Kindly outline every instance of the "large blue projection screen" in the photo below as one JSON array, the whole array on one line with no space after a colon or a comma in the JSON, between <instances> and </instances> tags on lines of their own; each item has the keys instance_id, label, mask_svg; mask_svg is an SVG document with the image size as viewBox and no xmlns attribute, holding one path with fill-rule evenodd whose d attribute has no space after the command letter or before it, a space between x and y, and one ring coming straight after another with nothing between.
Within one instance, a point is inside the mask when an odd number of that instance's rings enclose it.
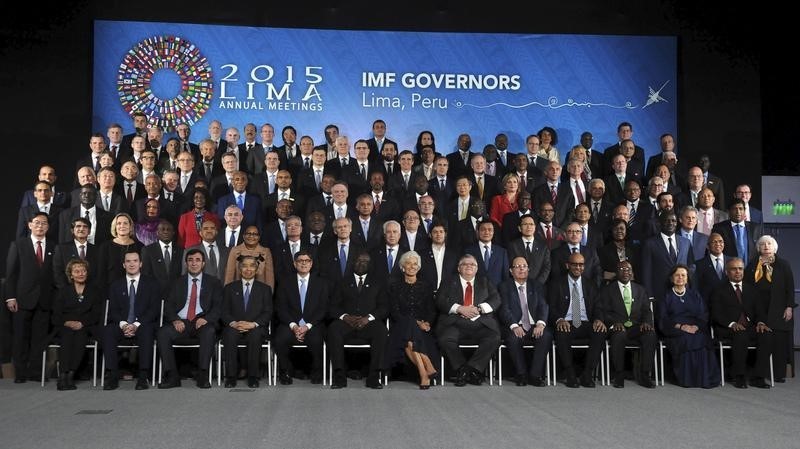
<instances>
[{"instance_id":1,"label":"large blue projection screen","mask_svg":"<svg viewBox=\"0 0 800 449\"><path fill-rule=\"evenodd\" d=\"M511 151L523 152L525 137L548 125L557 130L562 158L584 130L594 133L596 149L617 143L616 128L621 121L633 123L635 141L652 155L659 151L659 136L667 131L676 135L676 38L670 37L382 32L260 28L188 24L96 21L94 36L94 73L93 128L101 132L112 122L122 123L126 133L132 132L131 111L140 110L169 130L182 121L192 125L194 141L206 137L209 121L219 119L225 128L270 122L275 127L277 144L282 126L293 125L300 135L311 135L317 145L324 142L323 127L332 122L350 139L371 137L371 123L377 118L387 121L388 137L398 142L401 149L412 149L421 130L433 130L438 152L453 152L458 134L469 133L476 152L502 131L509 136Z\"/></svg>"}]
</instances>

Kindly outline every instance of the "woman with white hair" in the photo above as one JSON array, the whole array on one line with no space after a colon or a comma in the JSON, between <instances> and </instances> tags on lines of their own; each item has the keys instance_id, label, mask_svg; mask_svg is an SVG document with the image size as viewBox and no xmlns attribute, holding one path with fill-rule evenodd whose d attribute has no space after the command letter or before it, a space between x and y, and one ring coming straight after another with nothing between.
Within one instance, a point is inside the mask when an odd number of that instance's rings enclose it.
<instances>
[{"instance_id":1,"label":"woman with white hair","mask_svg":"<svg viewBox=\"0 0 800 449\"><path fill-rule=\"evenodd\" d=\"M778 245L777 241L770 235L763 235L756 243L758 255L751 260L745 272L745 280L753 282L759 295L759 299L756 305L756 332L773 332L773 346L772 351L774 367L775 382L785 382L786 364L789 358L789 351L794 324L793 319L793 308L797 305L794 301L794 279L790 264L785 260L777 257Z\"/></svg>"}]
</instances>

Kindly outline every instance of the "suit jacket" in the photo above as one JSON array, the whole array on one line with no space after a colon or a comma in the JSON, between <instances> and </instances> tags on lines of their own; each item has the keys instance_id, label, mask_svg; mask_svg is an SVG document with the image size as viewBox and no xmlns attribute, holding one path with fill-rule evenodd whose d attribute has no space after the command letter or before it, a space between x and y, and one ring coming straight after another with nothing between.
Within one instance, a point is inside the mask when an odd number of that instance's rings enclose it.
<instances>
[{"instance_id":1,"label":"suit jacket","mask_svg":"<svg viewBox=\"0 0 800 449\"><path fill-rule=\"evenodd\" d=\"M638 271L637 279L644 285L649 293L654 296L657 302L662 301L666 292L668 279L670 270L677 264L683 264L691 268L694 258L691 254L691 244L688 239L675 235L677 260L673 263L660 234L646 240L642 247L640 267Z\"/></svg>"},{"instance_id":2,"label":"suit jacket","mask_svg":"<svg viewBox=\"0 0 800 449\"><path fill-rule=\"evenodd\" d=\"M436 293L440 287L445 284L448 279L457 273L457 269L458 261L460 257L460 253L456 251L451 247L445 244L441 271L442 273L441 278L439 278L432 248L427 248L419 253L422 260L421 275L434 289Z\"/></svg>"},{"instance_id":3,"label":"suit jacket","mask_svg":"<svg viewBox=\"0 0 800 449\"><path fill-rule=\"evenodd\" d=\"M749 208L749 214L750 222L758 224L761 224L763 221L763 216L762 211L758 209L751 206Z\"/></svg>"},{"instance_id":4,"label":"suit jacket","mask_svg":"<svg viewBox=\"0 0 800 449\"><path fill-rule=\"evenodd\" d=\"M268 326L272 319L273 307L273 297L272 290L267 284L254 280L252 282L250 295L248 304L246 308L244 302L244 286L241 280L236 280L226 285L223 289L223 294L221 318L224 327L233 321L240 321L255 322L261 327Z\"/></svg>"},{"instance_id":5,"label":"suit jacket","mask_svg":"<svg viewBox=\"0 0 800 449\"><path fill-rule=\"evenodd\" d=\"M144 247L141 254L142 264L142 273L155 278L160 286L162 297L166 297L172 284L181 274L183 255L183 249L179 247L175 241L170 242L170 264L168 270L165 263L159 240L158 241Z\"/></svg>"},{"instance_id":6,"label":"suit jacket","mask_svg":"<svg viewBox=\"0 0 800 449\"><path fill-rule=\"evenodd\" d=\"M51 240L45 240L42 246L43 256L43 265L38 265L32 239L28 237L23 237L15 240L10 245L6 262L5 299L15 298L21 310L35 310L38 304L44 311L52 308L52 294L53 276L52 267L55 242Z\"/></svg>"},{"instance_id":7,"label":"suit jacket","mask_svg":"<svg viewBox=\"0 0 800 449\"><path fill-rule=\"evenodd\" d=\"M403 173L398 168L393 174L387 178L385 185L385 190L400 201L410 197L414 197L415 190L414 187L417 178L424 178L424 175L411 171L409 177L408 185L406 187Z\"/></svg>"},{"instance_id":8,"label":"suit jacket","mask_svg":"<svg viewBox=\"0 0 800 449\"><path fill-rule=\"evenodd\" d=\"M133 202L128 202L127 199L127 190L126 181L120 178L115 184L114 189L125 201L127 209L130 210L133 206L133 204L136 200L147 197L147 193L142 183L135 182L132 189L133 197ZM81 189L75 189L73 192L73 198L71 204L80 205L79 193Z\"/></svg>"},{"instance_id":9,"label":"suit jacket","mask_svg":"<svg viewBox=\"0 0 800 449\"><path fill-rule=\"evenodd\" d=\"M461 279L459 275L455 275L441 285L437 297L437 307L440 314L437 324L438 331L452 326L459 320L465 319L458 315L449 313L454 305L464 305L464 290L461 284ZM500 332L499 324L496 318L496 312L502 307L502 300L496 288L484 277L476 276L473 280L473 304L479 306L484 303L488 304L492 309L492 313L482 313L476 321L499 334Z\"/></svg>"},{"instance_id":10,"label":"suit jacket","mask_svg":"<svg viewBox=\"0 0 800 449\"><path fill-rule=\"evenodd\" d=\"M367 140L367 144L370 150L369 155L370 160L376 160L376 161L381 159L381 152L384 144L388 142L393 144L394 142L395 148L399 148L396 142L384 136L383 142L381 143L380 147L374 137Z\"/></svg>"},{"instance_id":11,"label":"suit jacket","mask_svg":"<svg viewBox=\"0 0 800 449\"><path fill-rule=\"evenodd\" d=\"M692 254L695 259L702 257L706 253L707 249L707 245L709 236L702 233L696 231L692 231L692 238L690 239ZM676 233L688 239L683 230L679 229ZM704 297L705 300L709 299Z\"/></svg>"},{"instance_id":12,"label":"suit jacket","mask_svg":"<svg viewBox=\"0 0 800 449\"><path fill-rule=\"evenodd\" d=\"M263 221L263 211L260 199L257 195L245 192L243 218L241 225L243 230L252 225L256 226L259 232L263 232L264 228ZM216 211L218 217L224 217L225 209L231 205L236 205L236 199L233 193L230 193L218 199Z\"/></svg>"},{"instance_id":13,"label":"suit jacket","mask_svg":"<svg viewBox=\"0 0 800 449\"><path fill-rule=\"evenodd\" d=\"M455 180L449 175L445 177L445 189L442 190L439 178L436 176L429 180L428 189L429 194L434 198L436 209L439 211L440 215L445 215L448 211L448 206L451 200L456 197L455 184Z\"/></svg>"},{"instance_id":14,"label":"suit jacket","mask_svg":"<svg viewBox=\"0 0 800 449\"><path fill-rule=\"evenodd\" d=\"M550 281L547 294L550 311L548 325L554 325L560 319L565 318L570 307L571 296L570 277L567 273ZM582 276L581 283L581 288L588 322L592 323L597 318L596 313L598 289L591 279Z\"/></svg>"},{"instance_id":15,"label":"suit jacket","mask_svg":"<svg viewBox=\"0 0 800 449\"><path fill-rule=\"evenodd\" d=\"M174 228L177 229L178 223L178 216L177 209L173 203L160 195L158 200L159 206L159 218L164 219L172 223ZM146 217L146 202L150 199L147 197L135 201L134 206L131 210L134 221L135 222L143 221L144 217Z\"/></svg>"},{"instance_id":16,"label":"suit jacket","mask_svg":"<svg viewBox=\"0 0 800 449\"><path fill-rule=\"evenodd\" d=\"M52 204L60 207L61 208L68 208L70 205L71 196L66 193L60 190L55 192L52 198ZM37 201L33 194L33 190L27 190L23 195L20 205L20 209L21 208L32 205L36 205Z\"/></svg>"},{"instance_id":17,"label":"suit jacket","mask_svg":"<svg viewBox=\"0 0 800 449\"><path fill-rule=\"evenodd\" d=\"M343 276L341 272L339 257L340 244L337 238L327 245L322 245L318 250L319 257L316 260L324 261L319 268L319 274L325 278L333 285L342 280ZM351 238L349 244L349 250L347 254L347 258L344 276L353 271L351 270L357 255L367 250ZM372 261L373 266L380 261Z\"/></svg>"},{"instance_id":18,"label":"suit jacket","mask_svg":"<svg viewBox=\"0 0 800 449\"><path fill-rule=\"evenodd\" d=\"M116 190L112 190L109 201L109 208L107 212L113 215L123 212L129 212L129 205L124 197L119 194ZM103 202L103 193L98 190L95 205L98 209L102 209L105 210Z\"/></svg>"},{"instance_id":19,"label":"suit jacket","mask_svg":"<svg viewBox=\"0 0 800 449\"><path fill-rule=\"evenodd\" d=\"M161 293L158 284L155 279L142 274L139 279L134 306L134 322L146 323L156 326L159 320L160 312ZM122 321L127 321L129 309L129 284L127 274L111 283L109 290L109 300L107 324L114 325Z\"/></svg>"},{"instance_id":20,"label":"suit jacket","mask_svg":"<svg viewBox=\"0 0 800 449\"><path fill-rule=\"evenodd\" d=\"M399 261L401 255L408 251L408 250L399 245L397 250L393 252L393 263L391 271L389 270L388 263L388 258L386 245L382 242L380 245L370 252L371 259L372 263L371 272L377 276L381 276L383 279L396 278L401 278L402 276L401 267Z\"/></svg>"},{"instance_id":21,"label":"suit jacket","mask_svg":"<svg viewBox=\"0 0 800 449\"><path fill-rule=\"evenodd\" d=\"M604 178L605 190L604 199L609 201L613 205L621 204L625 199L623 189L616 175L613 170ZM624 183L628 181L627 173Z\"/></svg>"},{"instance_id":22,"label":"suit jacket","mask_svg":"<svg viewBox=\"0 0 800 449\"><path fill-rule=\"evenodd\" d=\"M501 298L501 305L499 313L500 319L505 329L509 328L512 324L521 323L523 315L520 300L519 293L516 282L512 277L503 281L498 287L498 291ZM526 297L528 309L527 312L531 317L531 325L533 326L539 321L548 323L549 308L546 298L544 289L542 285L536 282L526 282Z\"/></svg>"},{"instance_id":23,"label":"suit jacket","mask_svg":"<svg viewBox=\"0 0 800 449\"><path fill-rule=\"evenodd\" d=\"M227 264L229 249L223 245L217 245L215 241L215 247L219 254L217 264L215 277L221 280L224 276ZM198 244L185 249L184 254L194 249L202 250L205 255L206 264L204 269L204 273L209 275L213 273L213 268L210 262L210 258L205 246L202 242ZM181 275L186 273L185 259L182 256L181 261Z\"/></svg>"},{"instance_id":24,"label":"suit jacket","mask_svg":"<svg viewBox=\"0 0 800 449\"><path fill-rule=\"evenodd\" d=\"M301 308L301 301L296 273L279 284L275 305L278 322L283 326L287 326L291 323L298 323L302 319L313 326L323 323L327 319L330 299L330 293L329 286L326 280L311 272L308 279L304 308Z\"/></svg>"},{"instance_id":25,"label":"suit jacket","mask_svg":"<svg viewBox=\"0 0 800 449\"><path fill-rule=\"evenodd\" d=\"M711 190L715 197L715 208L722 210L727 210L726 198L724 189L724 185L723 181L720 177L708 172L707 177L707 181L704 187L707 187Z\"/></svg>"},{"instance_id":26,"label":"suit jacket","mask_svg":"<svg viewBox=\"0 0 800 449\"><path fill-rule=\"evenodd\" d=\"M501 283L509 278L509 261L507 253L504 247L493 243L490 248L490 255L488 267L486 265L484 258L484 246L482 242L478 242L465 248L465 254L469 254L473 255L478 263L478 275L488 278L497 289Z\"/></svg>"},{"instance_id":27,"label":"suit jacket","mask_svg":"<svg viewBox=\"0 0 800 449\"><path fill-rule=\"evenodd\" d=\"M193 185L192 181L192 177L202 178L206 180L210 192L212 187L211 183L222 175L224 175L224 170L220 161L215 158L211 160L211 172L210 176L207 176L205 162L202 158L195 158L195 165L193 169L193 173L188 184L186 185ZM263 171L264 159L261 160L262 171ZM224 181L224 187L227 188L227 180ZM212 193L212 199L214 198L214 194Z\"/></svg>"},{"instance_id":28,"label":"suit jacket","mask_svg":"<svg viewBox=\"0 0 800 449\"><path fill-rule=\"evenodd\" d=\"M498 178L484 173L483 178L484 189L483 187L483 197L480 196L477 184L476 175L471 175L470 178L472 185L470 192L470 196L474 198L482 199L487 207L487 212L489 212L492 198L498 194L503 192L499 182Z\"/></svg>"},{"instance_id":29,"label":"suit jacket","mask_svg":"<svg viewBox=\"0 0 800 449\"><path fill-rule=\"evenodd\" d=\"M721 262L723 271L721 279L717 274L713 259L710 254L706 254L703 258L696 260L693 284L695 288L701 295L707 304L711 304L710 299L713 292L717 285L728 279L724 271L725 264L732 257L722 255L723 261Z\"/></svg>"},{"instance_id":30,"label":"suit jacket","mask_svg":"<svg viewBox=\"0 0 800 449\"><path fill-rule=\"evenodd\" d=\"M747 246L747 254L745 255L738 253L732 221L728 219L715 224L711 231L718 233L722 236L724 243L723 253L728 256L743 258L743 260L748 260L757 255L756 242L762 235L762 229L759 224L751 222L744 222L745 230L745 239Z\"/></svg>"},{"instance_id":31,"label":"suit jacket","mask_svg":"<svg viewBox=\"0 0 800 449\"><path fill-rule=\"evenodd\" d=\"M225 196L231 194L233 190L228 183L227 176L223 173L219 175L214 177L208 184L210 194L212 201L216 203L220 198ZM251 182L248 182L248 186L250 186Z\"/></svg>"},{"instance_id":32,"label":"suit jacket","mask_svg":"<svg viewBox=\"0 0 800 449\"><path fill-rule=\"evenodd\" d=\"M615 281L603 287L598 294L596 310L597 318L602 320L608 327L617 323L623 323L629 320L633 323L633 326L637 326L643 323L654 325L653 314L650 307L650 300L644 287L633 282L629 282L633 301L631 305L631 314L627 313L622 294L620 290L619 283Z\"/></svg>"},{"instance_id":33,"label":"suit jacket","mask_svg":"<svg viewBox=\"0 0 800 449\"><path fill-rule=\"evenodd\" d=\"M16 238L30 236L30 229L28 228L28 224L35 214L39 212L38 204L34 204L20 208L18 214ZM47 238L57 242L59 236L59 216L62 210L61 208L51 203L48 214L48 222L49 226L46 235Z\"/></svg>"},{"instance_id":34,"label":"suit jacket","mask_svg":"<svg viewBox=\"0 0 800 449\"><path fill-rule=\"evenodd\" d=\"M759 297L755 286L748 282L742 282L740 287L742 294L741 304L736 295L733 285L726 278L724 282L718 282L712 291L710 303L711 318L714 325L718 327L727 328L732 322L738 322L741 314L744 313L747 320L750 325L754 326L759 322L767 322L767 316L763 312L765 310L756 306L759 301Z\"/></svg>"},{"instance_id":35,"label":"suit jacket","mask_svg":"<svg viewBox=\"0 0 800 449\"><path fill-rule=\"evenodd\" d=\"M202 317L206 319L210 325L216 328L218 327L222 312L223 290L221 282L215 277L211 276L201 276L201 285L198 294L198 301L203 311L195 317L199 318ZM178 277L172 282L164 307L164 322L168 323L179 319L179 313L188 303L190 294L189 285L189 275L185 274Z\"/></svg>"},{"instance_id":36,"label":"suit jacket","mask_svg":"<svg viewBox=\"0 0 800 449\"><path fill-rule=\"evenodd\" d=\"M519 229L521 214L520 216L520 211L511 211L503 216L502 227L502 244L507 247L511 241L521 236ZM533 212L529 210L522 215L529 214L533 215Z\"/></svg>"},{"instance_id":37,"label":"suit jacket","mask_svg":"<svg viewBox=\"0 0 800 449\"><path fill-rule=\"evenodd\" d=\"M430 246L430 239L425 230L425 225L423 222L418 229L414 241L414 251L418 252ZM401 232L399 244L403 252L412 250L407 232L404 228Z\"/></svg>"},{"instance_id":38,"label":"suit jacket","mask_svg":"<svg viewBox=\"0 0 800 449\"><path fill-rule=\"evenodd\" d=\"M507 248L509 264L513 263L513 259L520 256L526 258L529 268L529 272L528 279L537 281L543 285L545 284L549 276L551 269L551 260L550 251L541 239L535 238L531 247L531 254L528 255L521 237L512 241Z\"/></svg>"},{"instance_id":39,"label":"suit jacket","mask_svg":"<svg viewBox=\"0 0 800 449\"><path fill-rule=\"evenodd\" d=\"M261 143L255 143L255 144L248 153L245 163L246 169L247 172L253 175L258 175L264 171L265 163L265 157L267 152Z\"/></svg>"},{"instance_id":40,"label":"suit jacket","mask_svg":"<svg viewBox=\"0 0 800 449\"><path fill-rule=\"evenodd\" d=\"M276 283L276 292L280 293L280 284L286 279L296 274L296 270L294 266L294 261L289 241L283 241L274 247L269 247L272 254ZM313 261L319 261L312 266L312 272L317 273L318 269L317 265L322 263L316 257L316 248L307 242L300 240L298 250L306 250L310 252Z\"/></svg>"},{"instance_id":41,"label":"suit jacket","mask_svg":"<svg viewBox=\"0 0 800 449\"><path fill-rule=\"evenodd\" d=\"M347 271L342 282L338 282L331 300L329 317L333 319L337 319L344 314L363 316L371 315L378 321L384 320L388 313L388 304L386 290L387 283L384 277L371 272L367 274L361 292L359 292L352 269Z\"/></svg>"},{"instance_id":42,"label":"suit jacket","mask_svg":"<svg viewBox=\"0 0 800 449\"><path fill-rule=\"evenodd\" d=\"M324 170L324 174L333 174L336 179L342 179L342 177L353 171L357 171L355 164L355 158L348 156L346 165L342 167L341 159L339 157L326 161ZM388 186L388 179L386 184Z\"/></svg>"},{"instance_id":43,"label":"suit jacket","mask_svg":"<svg viewBox=\"0 0 800 449\"><path fill-rule=\"evenodd\" d=\"M463 175L470 175L473 173L469 162L476 153L469 151L467 164L465 164L460 151L457 150L446 155L446 157L449 163L448 174L452 176L454 180ZM396 170L397 173L400 170Z\"/></svg>"},{"instance_id":44,"label":"suit jacket","mask_svg":"<svg viewBox=\"0 0 800 449\"><path fill-rule=\"evenodd\" d=\"M104 242L111 239L110 227L113 216L109 213L101 209L95 208L95 216L96 222L95 227L95 245L99 245ZM67 242L72 240L71 224L74 219L80 217L81 205L63 210L59 215L59 242Z\"/></svg>"},{"instance_id":45,"label":"suit jacket","mask_svg":"<svg viewBox=\"0 0 800 449\"><path fill-rule=\"evenodd\" d=\"M307 199L309 199L314 196L322 193L321 189L317 188L315 169L312 167L307 169L303 168L298 172L297 176L293 178L299 192ZM323 168L321 178L326 174Z\"/></svg>"},{"instance_id":46,"label":"suit jacket","mask_svg":"<svg viewBox=\"0 0 800 449\"><path fill-rule=\"evenodd\" d=\"M266 196L262 201L263 209L263 213L266 218L265 222L271 221L277 219L276 207L279 200L279 192L276 187L276 191ZM292 215L296 215L299 217L305 217L305 196L300 193L297 189L291 188L288 193L289 196L285 198L291 202L292 206Z\"/></svg>"},{"instance_id":47,"label":"suit jacket","mask_svg":"<svg viewBox=\"0 0 800 449\"><path fill-rule=\"evenodd\" d=\"M353 221L351 238L357 240L360 245L370 251L375 249L383 244L383 232L382 228L384 221L377 217L371 217L369 221L368 234L364 235L361 219L359 218Z\"/></svg>"},{"instance_id":48,"label":"suit jacket","mask_svg":"<svg viewBox=\"0 0 800 449\"><path fill-rule=\"evenodd\" d=\"M757 304L757 308L755 313L759 321L765 322L771 329L776 330L791 331L794 326L794 318L788 322L783 319L784 310L788 307L796 307L797 305L794 301L794 280L791 268L788 262L777 256L773 264L772 285L769 291L769 301L766 301L761 294ZM750 262L745 270L745 280L754 280L756 265L759 259L755 257Z\"/></svg>"},{"instance_id":49,"label":"suit jacket","mask_svg":"<svg viewBox=\"0 0 800 449\"><path fill-rule=\"evenodd\" d=\"M596 286L599 286L602 280L602 271L596 249L586 246L580 246L579 251L584 257L584 269L583 276L587 281L592 283ZM549 278L551 282L566 275L568 271L566 266L571 252L569 245L565 244L551 251L551 268Z\"/></svg>"},{"instance_id":50,"label":"suit jacket","mask_svg":"<svg viewBox=\"0 0 800 449\"><path fill-rule=\"evenodd\" d=\"M73 239L68 242L59 244L55 247L53 259L53 273L54 283L57 290L67 288L70 284L67 278L65 271L67 265L70 260L79 258L79 250L75 244ZM93 283L96 278L97 265L97 247L87 242L85 249L85 255L90 267L87 283Z\"/></svg>"}]
</instances>

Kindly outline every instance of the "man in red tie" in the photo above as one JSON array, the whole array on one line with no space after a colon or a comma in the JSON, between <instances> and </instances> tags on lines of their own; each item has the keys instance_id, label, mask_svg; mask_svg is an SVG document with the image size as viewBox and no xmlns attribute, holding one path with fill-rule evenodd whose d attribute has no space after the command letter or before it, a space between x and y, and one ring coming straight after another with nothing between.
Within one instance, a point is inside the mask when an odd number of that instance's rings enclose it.
<instances>
[{"instance_id":1,"label":"man in red tie","mask_svg":"<svg viewBox=\"0 0 800 449\"><path fill-rule=\"evenodd\" d=\"M205 253L199 249L190 249L185 256L187 274L174 281L164 306L164 325L159 329L157 338L159 351L162 357L166 380L158 384L159 389L180 387L180 377L174 354L173 343L178 338L196 339L199 345L198 367L199 371L196 381L199 388L210 388L208 377L210 363L216 339L217 324L221 318L222 300L222 286L219 280L212 276L204 275Z\"/></svg>"},{"instance_id":2,"label":"man in red tie","mask_svg":"<svg viewBox=\"0 0 800 449\"><path fill-rule=\"evenodd\" d=\"M437 307L441 315L438 321L437 332L439 345L452 367L457 368L455 386L463 386L469 383L479 386L483 380L483 374L491 357L500 345L500 329L494 313L501 306L501 299L495 287L484 277L476 277L478 267L476 258L471 255L465 255L459 260L458 267L459 276L454 277L448 284L441 287L437 300ZM478 344L477 348L468 360L462 353L459 344Z\"/></svg>"}]
</instances>

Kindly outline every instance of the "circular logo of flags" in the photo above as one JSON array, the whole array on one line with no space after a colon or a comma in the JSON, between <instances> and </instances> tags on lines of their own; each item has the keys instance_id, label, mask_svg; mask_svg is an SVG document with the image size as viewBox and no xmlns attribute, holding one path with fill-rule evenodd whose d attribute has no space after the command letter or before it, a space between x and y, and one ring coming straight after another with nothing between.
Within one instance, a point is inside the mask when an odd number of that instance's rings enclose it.
<instances>
[{"instance_id":1,"label":"circular logo of flags","mask_svg":"<svg viewBox=\"0 0 800 449\"><path fill-rule=\"evenodd\" d=\"M149 124L161 126L165 131L172 131L177 124L185 123L191 126L199 120L209 108L213 93L212 84L212 71L208 61L194 44L178 36L155 36L141 41L128 51L120 64L117 80L117 85L120 102L128 114L140 111L147 115Z\"/></svg>"}]
</instances>

